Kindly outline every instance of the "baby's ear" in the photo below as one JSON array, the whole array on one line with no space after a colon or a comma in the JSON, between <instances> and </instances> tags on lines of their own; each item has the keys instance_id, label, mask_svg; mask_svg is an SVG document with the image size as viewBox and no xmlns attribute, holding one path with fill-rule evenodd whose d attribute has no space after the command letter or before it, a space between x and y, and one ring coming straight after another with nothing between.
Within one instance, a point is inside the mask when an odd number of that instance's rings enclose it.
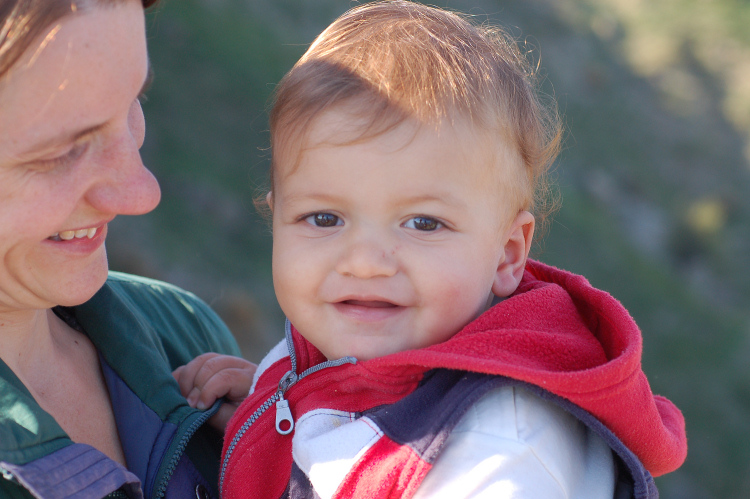
<instances>
[{"instance_id":1,"label":"baby's ear","mask_svg":"<svg viewBox=\"0 0 750 499\"><path fill-rule=\"evenodd\" d=\"M529 211L520 211L514 220L508 230L504 247L504 258L499 262L492 288L492 293L499 297L506 297L512 294L521 282L531 245L535 224L534 216Z\"/></svg>"},{"instance_id":2,"label":"baby's ear","mask_svg":"<svg viewBox=\"0 0 750 499\"><path fill-rule=\"evenodd\" d=\"M268 207L271 211L272 213L273 209L273 192L271 191L269 191L266 196L266 202Z\"/></svg>"}]
</instances>

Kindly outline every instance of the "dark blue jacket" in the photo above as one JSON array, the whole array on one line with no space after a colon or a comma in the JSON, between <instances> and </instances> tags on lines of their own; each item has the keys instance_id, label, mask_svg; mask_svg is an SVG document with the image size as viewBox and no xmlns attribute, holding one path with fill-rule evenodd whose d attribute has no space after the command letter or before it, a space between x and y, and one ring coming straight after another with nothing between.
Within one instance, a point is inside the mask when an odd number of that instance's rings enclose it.
<instances>
[{"instance_id":1,"label":"dark blue jacket","mask_svg":"<svg viewBox=\"0 0 750 499\"><path fill-rule=\"evenodd\" d=\"M57 314L87 334L98 350L128 468L123 467L89 445L74 443L50 415L43 410L11 370L0 360L0 473L0 498L54 497L99 498L104 497L163 498L217 497L217 474L222 436L204 424L217 407L203 413L188 406L171 374L172 370L207 351L239 355L237 344L224 324L207 305L191 294L162 282L113 272L102 289L87 303L71 309L56 309Z\"/></svg>"}]
</instances>

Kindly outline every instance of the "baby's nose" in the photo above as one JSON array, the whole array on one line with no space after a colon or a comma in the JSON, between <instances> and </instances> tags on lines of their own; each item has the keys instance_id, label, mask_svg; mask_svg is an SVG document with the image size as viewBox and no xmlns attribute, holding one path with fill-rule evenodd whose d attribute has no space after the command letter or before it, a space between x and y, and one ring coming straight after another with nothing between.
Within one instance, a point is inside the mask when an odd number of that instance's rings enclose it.
<instances>
[{"instance_id":1,"label":"baby's nose","mask_svg":"<svg viewBox=\"0 0 750 499\"><path fill-rule=\"evenodd\" d=\"M371 234L367 237L355 236L349 238L346 249L337 263L336 268L337 272L342 275L366 279L377 277L389 277L396 274L398 267L395 250L384 235Z\"/></svg>"}]
</instances>

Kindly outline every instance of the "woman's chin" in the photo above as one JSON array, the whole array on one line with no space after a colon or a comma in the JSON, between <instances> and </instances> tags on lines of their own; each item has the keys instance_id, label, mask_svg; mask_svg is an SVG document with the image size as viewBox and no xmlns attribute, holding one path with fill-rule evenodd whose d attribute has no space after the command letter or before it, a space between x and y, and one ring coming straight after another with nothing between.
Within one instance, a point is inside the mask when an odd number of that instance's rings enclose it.
<instances>
[{"instance_id":1,"label":"woman's chin","mask_svg":"<svg viewBox=\"0 0 750 499\"><path fill-rule=\"evenodd\" d=\"M106 281L108 274L108 265L105 253L102 250L102 256L97 261L92 262L83 269L73 275L64 276L60 274L59 297L55 302L59 305L72 307L86 302L99 291Z\"/></svg>"}]
</instances>

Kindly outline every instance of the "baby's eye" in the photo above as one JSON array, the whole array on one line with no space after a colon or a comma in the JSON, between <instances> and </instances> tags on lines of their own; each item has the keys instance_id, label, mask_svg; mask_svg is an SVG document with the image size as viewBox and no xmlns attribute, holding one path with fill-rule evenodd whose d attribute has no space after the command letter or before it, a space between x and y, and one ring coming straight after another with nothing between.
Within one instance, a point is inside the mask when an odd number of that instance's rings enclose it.
<instances>
[{"instance_id":1,"label":"baby's eye","mask_svg":"<svg viewBox=\"0 0 750 499\"><path fill-rule=\"evenodd\" d=\"M421 231L435 231L438 229L443 227L442 223L433 218L421 216L417 216L410 219L404 224L404 227L414 229Z\"/></svg>"},{"instance_id":2,"label":"baby's eye","mask_svg":"<svg viewBox=\"0 0 750 499\"><path fill-rule=\"evenodd\" d=\"M335 227L333 226L343 225L343 223L338 216L328 213L316 213L306 217L304 220L308 223L315 226L322 227Z\"/></svg>"}]
</instances>

